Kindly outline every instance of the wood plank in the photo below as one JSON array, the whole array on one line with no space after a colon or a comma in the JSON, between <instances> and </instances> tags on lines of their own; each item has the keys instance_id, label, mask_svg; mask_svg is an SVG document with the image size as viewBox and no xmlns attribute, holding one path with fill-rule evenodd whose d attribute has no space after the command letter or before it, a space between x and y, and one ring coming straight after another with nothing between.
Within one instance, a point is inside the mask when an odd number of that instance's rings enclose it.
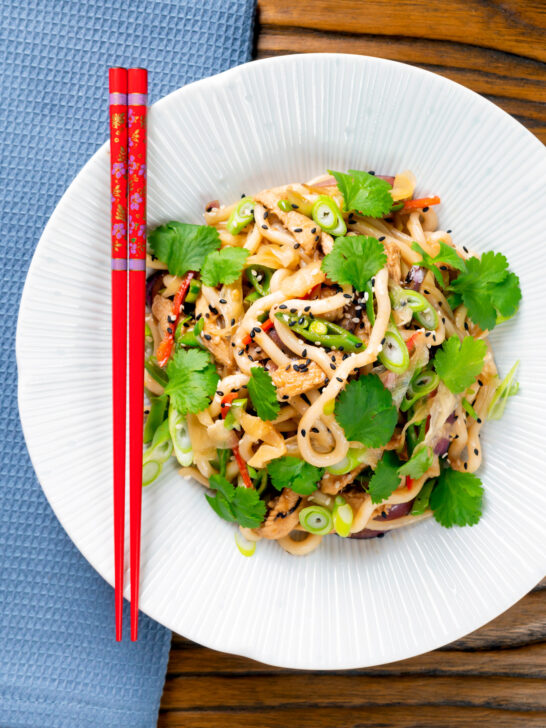
<instances>
[{"instance_id":1,"label":"wood plank","mask_svg":"<svg viewBox=\"0 0 546 728\"><path fill-rule=\"evenodd\" d=\"M494 48L526 57L546 61L546 7L544 3L521 0L505 0L502 5L483 0L451 0L447 3L431 3L424 0L399 0L395 3L389 3L382 0L336 0L334 7L331 0L259 0L259 21L262 27L270 25L285 27L310 28L323 31L409 38L416 37L449 42L457 42L479 47Z\"/></svg>"},{"instance_id":2,"label":"wood plank","mask_svg":"<svg viewBox=\"0 0 546 728\"><path fill-rule=\"evenodd\" d=\"M470 653L463 651L435 651L406 660L392 663L386 665L349 671L342 674L381 675L419 674L424 675L502 675L509 676L546 678L546 643L501 650L482 650ZM246 658L213 651L190 642L183 643L173 642L167 673L167 681L186 675L200 676L204 677L211 675L250 675L283 673L287 671L282 668L269 666Z\"/></svg>"},{"instance_id":3,"label":"wood plank","mask_svg":"<svg viewBox=\"0 0 546 728\"><path fill-rule=\"evenodd\" d=\"M520 678L469 676L372 676L347 674L303 673L285 673L274 675L236 676L209 676L205 682L201 677L187 676L174 677L166 683L162 703L163 709L233 709L273 709L279 705L292 706L313 705L317 707L350 707L385 706L395 702L406 705L467 706L495 709L519 710L523 706L530 711L546 711L546 693L544 681L536 678Z\"/></svg>"},{"instance_id":4,"label":"wood plank","mask_svg":"<svg viewBox=\"0 0 546 728\"><path fill-rule=\"evenodd\" d=\"M438 728L442 726L449 728L466 728L480 724L497 728L544 728L546 724L546 712L520 712L461 707L437 707L421 706L417 708L398 706L356 708L317 708L312 706L285 709L282 705L272 709L247 712L208 711L160 711L158 728L254 728L334 728Z\"/></svg>"}]
</instances>

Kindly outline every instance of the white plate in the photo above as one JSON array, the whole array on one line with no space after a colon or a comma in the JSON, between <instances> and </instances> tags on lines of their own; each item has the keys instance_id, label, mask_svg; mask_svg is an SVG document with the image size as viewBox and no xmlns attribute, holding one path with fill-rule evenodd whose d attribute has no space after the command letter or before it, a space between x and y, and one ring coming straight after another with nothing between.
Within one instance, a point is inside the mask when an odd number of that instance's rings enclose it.
<instances>
[{"instance_id":1,"label":"white plate","mask_svg":"<svg viewBox=\"0 0 546 728\"><path fill-rule=\"evenodd\" d=\"M531 588L545 574L546 512L544 414L546 410L544 264L546 154L542 145L518 123L483 98L450 81L417 68L373 58L338 55L307 55L275 58L249 64L178 90L153 106L149 121L149 224L175 219L199 222L206 201L216 198L227 202L265 187L310 178L326 169L360 168L389 174L409 168L418 176L418 192L442 195L440 218L459 245L504 252L522 281L523 299L518 317L494 330L492 341L501 373L519 357L521 390L500 422L488 423L483 436L485 463L480 472L487 494L482 522L472 528L446 530L431 520L371 542L329 538L308 558L291 557L273 543L261 542L253 559L242 558L234 544L232 526L220 520L205 502L202 486L180 479L173 466L143 496L141 607L147 614L181 634L210 647L286 667L324 669L366 666L410 657L457 639L502 613ZM81 552L111 584L113 580L111 493L109 199L108 149L103 146L67 190L42 235L29 272L21 304L17 336L20 411L26 440L38 477L57 516Z\"/></svg>"}]
</instances>

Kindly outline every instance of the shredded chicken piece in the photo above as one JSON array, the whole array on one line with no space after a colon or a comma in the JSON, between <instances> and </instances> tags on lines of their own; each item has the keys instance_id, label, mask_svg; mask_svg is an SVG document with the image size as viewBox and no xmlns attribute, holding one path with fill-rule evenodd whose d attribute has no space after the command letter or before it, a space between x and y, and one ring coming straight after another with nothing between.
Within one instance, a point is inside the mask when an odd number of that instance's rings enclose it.
<instances>
[{"instance_id":1,"label":"shredded chicken piece","mask_svg":"<svg viewBox=\"0 0 546 728\"><path fill-rule=\"evenodd\" d=\"M353 482L356 477L366 466L365 464L361 464L345 475L334 475L327 473L320 479L319 487L322 492L329 495L336 495L348 485Z\"/></svg>"},{"instance_id":2,"label":"shredded chicken piece","mask_svg":"<svg viewBox=\"0 0 546 728\"><path fill-rule=\"evenodd\" d=\"M162 338L164 338L167 334L167 330L171 325L168 319L172 312L172 301L158 294L154 298L152 304L152 312L157 322Z\"/></svg>"},{"instance_id":3,"label":"shredded chicken piece","mask_svg":"<svg viewBox=\"0 0 546 728\"><path fill-rule=\"evenodd\" d=\"M278 189L267 190L255 195L254 199L261 204L271 213L277 217L292 235L297 243L300 245L305 253L312 254L321 238L322 232L320 227L311 219L295 210L287 212L282 211L278 206L278 202L283 198L282 190L286 188L276 188Z\"/></svg>"},{"instance_id":4,"label":"shredded chicken piece","mask_svg":"<svg viewBox=\"0 0 546 728\"><path fill-rule=\"evenodd\" d=\"M294 365L299 366L305 365L308 360L300 359L290 364L289 369L283 368L270 372L273 382L277 389L278 398L285 398L285 395L292 397L316 388L320 386L325 382L326 376L321 368L314 362L309 363L306 372L300 372L294 369Z\"/></svg>"},{"instance_id":5,"label":"shredded chicken piece","mask_svg":"<svg viewBox=\"0 0 546 728\"><path fill-rule=\"evenodd\" d=\"M401 257L399 249L396 245L388 242L384 243L387 255L387 266L390 279L395 281L398 285L402 277L401 270Z\"/></svg>"},{"instance_id":6,"label":"shredded chicken piece","mask_svg":"<svg viewBox=\"0 0 546 728\"><path fill-rule=\"evenodd\" d=\"M279 539L291 532L299 524L299 516L298 509L302 501L301 496L286 487L282 492L268 503L269 511L265 521L262 526L254 530L254 533L266 539Z\"/></svg>"}]
</instances>

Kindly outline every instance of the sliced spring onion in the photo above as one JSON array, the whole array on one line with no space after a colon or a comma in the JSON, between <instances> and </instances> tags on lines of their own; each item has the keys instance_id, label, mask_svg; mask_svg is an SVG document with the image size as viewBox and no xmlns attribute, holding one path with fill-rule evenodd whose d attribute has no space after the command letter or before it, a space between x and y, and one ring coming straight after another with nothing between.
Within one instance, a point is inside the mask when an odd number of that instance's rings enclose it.
<instances>
[{"instance_id":1,"label":"sliced spring onion","mask_svg":"<svg viewBox=\"0 0 546 728\"><path fill-rule=\"evenodd\" d=\"M489 420L497 420L501 418L503 414L509 397L515 395L519 389L519 383L513 380L520 362L518 359L506 376L496 389L490 405L487 416Z\"/></svg>"},{"instance_id":2,"label":"sliced spring onion","mask_svg":"<svg viewBox=\"0 0 546 728\"><path fill-rule=\"evenodd\" d=\"M427 308L421 311L414 311L414 317L418 322L423 327L428 330L433 330L437 328L438 322L438 316L436 311L432 305L427 302Z\"/></svg>"},{"instance_id":3,"label":"sliced spring onion","mask_svg":"<svg viewBox=\"0 0 546 728\"><path fill-rule=\"evenodd\" d=\"M394 309L398 309L408 307L414 312L418 312L426 310L429 304L426 298L418 292L410 289L405 289L399 286L395 286L390 289L389 293L392 305Z\"/></svg>"},{"instance_id":4,"label":"sliced spring onion","mask_svg":"<svg viewBox=\"0 0 546 728\"><path fill-rule=\"evenodd\" d=\"M420 515L426 511L429 506L430 495L435 484L436 480L434 479L428 479L421 489L415 500L411 511L411 515Z\"/></svg>"},{"instance_id":5,"label":"sliced spring onion","mask_svg":"<svg viewBox=\"0 0 546 728\"><path fill-rule=\"evenodd\" d=\"M292 205L289 200L285 198L278 201L278 205L279 209L285 212L289 212L293 210Z\"/></svg>"},{"instance_id":6,"label":"sliced spring onion","mask_svg":"<svg viewBox=\"0 0 546 728\"><path fill-rule=\"evenodd\" d=\"M328 329L327 324L321 321L313 320L308 327L310 332L314 334L320 335L324 335L328 333Z\"/></svg>"},{"instance_id":7,"label":"sliced spring onion","mask_svg":"<svg viewBox=\"0 0 546 728\"><path fill-rule=\"evenodd\" d=\"M378 358L386 368L396 373L403 373L409 367L409 353L405 342L396 326L390 324L387 329L382 346L382 350L378 353Z\"/></svg>"},{"instance_id":8,"label":"sliced spring onion","mask_svg":"<svg viewBox=\"0 0 546 728\"><path fill-rule=\"evenodd\" d=\"M186 417L177 411L171 404L169 411L169 431L174 451L174 454L178 461L183 467L187 467L191 465L193 461L193 455L191 441L189 435Z\"/></svg>"},{"instance_id":9,"label":"sliced spring onion","mask_svg":"<svg viewBox=\"0 0 546 728\"><path fill-rule=\"evenodd\" d=\"M362 461L363 457L367 451L367 448L349 448L346 456L340 461L332 466L325 467L327 472L334 475L342 475L348 473L359 465Z\"/></svg>"},{"instance_id":10,"label":"sliced spring onion","mask_svg":"<svg viewBox=\"0 0 546 728\"><path fill-rule=\"evenodd\" d=\"M427 368L416 373L412 379L408 388L405 398L401 404L400 409L405 412L419 399L435 390L438 386L439 382L439 375L431 369Z\"/></svg>"},{"instance_id":11,"label":"sliced spring onion","mask_svg":"<svg viewBox=\"0 0 546 728\"><path fill-rule=\"evenodd\" d=\"M255 553L256 547L256 542L246 539L240 531L236 529L234 537L236 545L239 551L243 556L247 557L251 557Z\"/></svg>"},{"instance_id":12,"label":"sliced spring onion","mask_svg":"<svg viewBox=\"0 0 546 728\"><path fill-rule=\"evenodd\" d=\"M251 305L262 297L258 291L254 290L253 290L244 298L244 302L250 305Z\"/></svg>"},{"instance_id":13,"label":"sliced spring onion","mask_svg":"<svg viewBox=\"0 0 546 728\"><path fill-rule=\"evenodd\" d=\"M203 330L205 321L205 318L200 318L192 329L182 328L180 324L177 328L175 335L175 340L179 345L192 348L196 348L198 347L205 348L203 343L199 338Z\"/></svg>"},{"instance_id":14,"label":"sliced spring onion","mask_svg":"<svg viewBox=\"0 0 546 728\"><path fill-rule=\"evenodd\" d=\"M153 379L162 386L165 387L168 383L168 376L165 370L160 367L155 356L150 356L145 361L145 368L148 373L151 377Z\"/></svg>"},{"instance_id":15,"label":"sliced spring onion","mask_svg":"<svg viewBox=\"0 0 546 728\"><path fill-rule=\"evenodd\" d=\"M155 396L150 396L150 408L144 428L143 439L144 444L149 444L152 440L156 430L160 426L164 419L168 403L168 395Z\"/></svg>"},{"instance_id":16,"label":"sliced spring onion","mask_svg":"<svg viewBox=\"0 0 546 728\"><path fill-rule=\"evenodd\" d=\"M461 403L468 415L477 421L479 417L477 413L471 403L465 398L463 398Z\"/></svg>"},{"instance_id":17,"label":"sliced spring onion","mask_svg":"<svg viewBox=\"0 0 546 728\"><path fill-rule=\"evenodd\" d=\"M326 416L327 415L333 414L335 407L335 400L328 400L323 407L323 412Z\"/></svg>"},{"instance_id":18,"label":"sliced spring onion","mask_svg":"<svg viewBox=\"0 0 546 728\"><path fill-rule=\"evenodd\" d=\"M190 282L188 291L186 295L185 301L189 303L193 303L196 301L201 289L201 283L198 279L193 278Z\"/></svg>"},{"instance_id":19,"label":"sliced spring onion","mask_svg":"<svg viewBox=\"0 0 546 728\"><path fill-rule=\"evenodd\" d=\"M240 398L232 401L229 409L224 419L224 427L229 430L238 429L240 428L240 421L242 413L245 409L247 404L247 398Z\"/></svg>"},{"instance_id":20,"label":"sliced spring onion","mask_svg":"<svg viewBox=\"0 0 546 728\"><path fill-rule=\"evenodd\" d=\"M142 486L147 486L153 482L159 475L161 471L162 467L162 463L155 460L150 460L143 464L142 481Z\"/></svg>"},{"instance_id":21,"label":"sliced spring onion","mask_svg":"<svg viewBox=\"0 0 546 728\"><path fill-rule=\"evenodd\" d=\"M313 219L323 230L332 235L337 236L344 236L347 230L345 222L339 209L333 199L324 195L320 195L314 204L312 210L312 215Z\"/></svg>"},{"instance_id":22,"label":"sliced spring onion","mask_svg":"<svg viewBox=\"0 0 546 728\"><path fill-rule=\"evenodd\" d=\"M236 207L232 212L227 223L227 229L230 234L235 235L239 234L246 226L254 220L254 199L246 197L240 200Z\"/></svg>"},{"instance_id":23,"label":"sliced spring onion","mask_svg":"<svg viewBox=\"0 0 546 728\"><path fill-rule=\"evenodd\" d=\"M373 291L371 283L372 282L368 282L365 287L366 301L366 312L369 322L373 326L375 322L375 315L373 299Z\"/></svg>"},{"instance_id":24,"label":"sliced spring onion","mask_svg":"<svg viewBox=\"0 0 546 728\"><path fill-rule=\"evenodd\" d=\"M151 446L143 452L143 462L145 463L152 460L162 463L168 460L172 453L172 443L170 438L169 423L167 418L157 429L152 440Z\"/></svg>"},{"instance_id":25,"label":"sliced spring onion","mask_svg":"<svg viewBox=\"0 0 546 728\"><path fill-rule=\"evenodd\" d=\"M333 513L333 523L334 529L338 535L345 538L349 536L354 517L352 508L342 496L339 495L335 497Z\"/></svg>"},{"instance_id":26,"label":"sliced spring onion","mask_svg":"<svg viewBox=\"0 0 546 728\"><path fill-rule=\"evenodd\" d=\"M246 275L248 280L256 291L262 296L267 296L270 292L270 281L273 274L274 270L265 266L259 265L254 265L251 267L246 269Z\"/></svg>"},{"instance_id":27,"label":"sliced spring onion","mask_svg":"<svg viewBox=\"0 0 546 728\"><path fill-rule=\"evenodd\" d=\"M305 508L300 511L299 516L300 523L304 530L315 535L327 535L332 529L333 521L331 512L323 506L313 505Z\"/></svg>"}]
</instances>

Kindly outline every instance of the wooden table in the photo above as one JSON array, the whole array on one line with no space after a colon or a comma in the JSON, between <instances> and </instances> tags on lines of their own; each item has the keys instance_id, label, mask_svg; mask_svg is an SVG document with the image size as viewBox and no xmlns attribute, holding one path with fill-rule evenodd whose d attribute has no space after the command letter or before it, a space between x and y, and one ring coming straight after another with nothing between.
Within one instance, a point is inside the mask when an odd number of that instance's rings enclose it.
<instances>
[{"instance_id":1,"label":"wooden table","mask_svg":"<svg viewBox=\"0 0 546 728\"><path fill-rule=\"evenodd\" d=\"M361 728L375 726L407 728L491 726L498 727L546 728L546 580L510 610L480 630L442 649L406 661L373 668L329 673L311 673L277 669L243 658L214 652L174 635L158 726L162 728ZM299 52L343 52L378 56L414 64L446 76L483 95L511 114L546 143L546 0L454 0L434 2L414 0L260 0L256 40L256 57Z\"/></svg>"}]
</instances>

